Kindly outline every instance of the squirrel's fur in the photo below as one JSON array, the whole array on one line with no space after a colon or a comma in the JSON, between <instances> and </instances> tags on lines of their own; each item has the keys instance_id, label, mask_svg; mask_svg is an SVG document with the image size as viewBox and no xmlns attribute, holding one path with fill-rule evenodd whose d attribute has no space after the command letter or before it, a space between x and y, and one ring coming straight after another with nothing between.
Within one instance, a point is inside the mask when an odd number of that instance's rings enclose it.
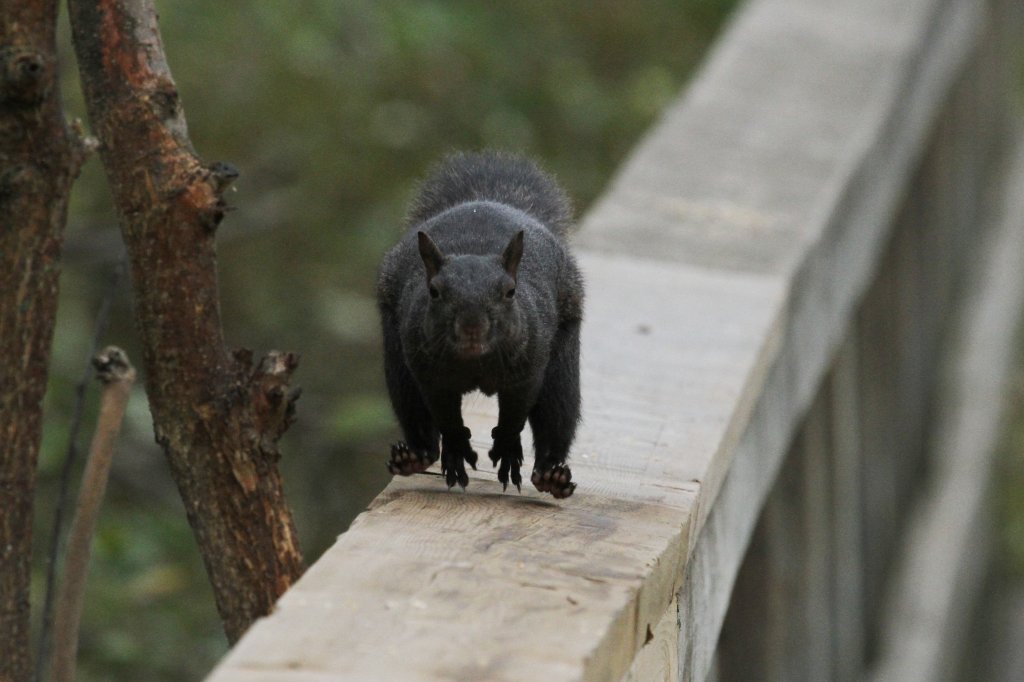
<instances>
[{"instance_id":1,"label":"squirrel's fur","mask_svg":"<svg viewBox=\"0 0 1024 682\"><path fill-rule=\"evenodd\" d=\"M461 395L475 389L499 396L499 418L490 457L499 468L499 481L520 486L521 431L528 420L533 433L536 456L533 479L539 489L566 498L575 487L565 463L580 415L579 368L579 336L583 302L582 277L564 239L571 223L571 203L553 179L525 158L495 153L455 154L442 161L425 180L409 212L409 230L384 258L378 279L378 300L382 318L386 379L390 397L406 440L393 448L389 469L403 475L421 471L440 456L448 485L469 483L463 464L477 462L461 417Z\"/></svg>"}]
</instances>

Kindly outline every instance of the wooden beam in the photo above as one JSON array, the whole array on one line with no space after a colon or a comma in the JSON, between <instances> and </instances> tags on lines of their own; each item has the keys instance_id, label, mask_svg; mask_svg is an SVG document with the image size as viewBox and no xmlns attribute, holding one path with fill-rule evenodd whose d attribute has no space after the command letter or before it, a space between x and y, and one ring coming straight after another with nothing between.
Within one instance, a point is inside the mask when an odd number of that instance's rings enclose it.
<instances>
[{"instance_id":1,"label":"wooden beam","mask_svg":"<svg viewBox=\"0 0 1024 682\"><path fill-rule=\"evenodd\" d=\"M882 682L917 679L940 680L957 678L956 662L964 645L974 604L987 573L988 496L1009 367L1014 357L1014 344L1024 302L1024 192L1024 136L1019 137L1015 165L1005 181L1006 202L998 208L981 258L974 269L970 296L965 303L951 361L943 376L942 395L933 442L934 461L930 484L915 508L883 613L880 656L872 679Z\"/></svg>"}]
</instances>

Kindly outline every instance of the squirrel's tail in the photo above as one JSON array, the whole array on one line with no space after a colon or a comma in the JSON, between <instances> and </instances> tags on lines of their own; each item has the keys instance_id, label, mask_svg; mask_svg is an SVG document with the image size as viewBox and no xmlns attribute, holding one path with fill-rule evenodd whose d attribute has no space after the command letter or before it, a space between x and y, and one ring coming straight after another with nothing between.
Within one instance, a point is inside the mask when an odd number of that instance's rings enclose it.
<instances>
[{"instance_id":1,"label":"squirrel's tail","mask_svg":"<svg viewBox=\"0 0 1024 682\"><path fill-rule=\"evenodd\" d=\"M552 177L524 157L499 152L454 153L437 164L422 185L409 213L409 224L415 225L459 204L471 201L495 201L510 205L534 217L557 235L564 237L572 221L572 205L567 195Z\"/></svg>"}]
</instances>

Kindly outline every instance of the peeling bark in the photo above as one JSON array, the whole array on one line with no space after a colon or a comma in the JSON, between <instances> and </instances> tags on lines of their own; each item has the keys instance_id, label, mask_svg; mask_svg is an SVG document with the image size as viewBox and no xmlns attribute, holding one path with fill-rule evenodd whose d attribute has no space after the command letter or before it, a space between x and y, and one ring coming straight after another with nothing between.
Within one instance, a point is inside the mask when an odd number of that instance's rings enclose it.
<instances>
[{"instance_id":1,"label":"peeling bark","mask_svg":"<svg viewBox=\"0 0 1024 682\"><path fill-rule=\"evenodd\" d=\"M205 165L193 151L177 90L166 62L151 0L69 0L71 24L88 111L114 195L131 264L137 321L143 338L146 384L157 440L165 451L202 553L229 641L236 641L255 619L269 612L277 598L302 573L302 559L277 468L277 441L291 422L298 393L287 385L298 360L293 354L273 353L254 364L251 351L228 352L223 339L218 298L214 233L227 208L221 195L237 173L227 164Z\"/></svg>"},{"instance_id":2,"label":"peeling bark","mask_svg":"<svg viewBox=\"0 0 1024 682\"><path fill-rule=\"evenodd\" d=\"M56 0L5 2L0 10L0 680L27 680L33 674L29 642L29 591L33 497L41 430L42 410L56 311L62 237L70 188L84 160L86 148L78 133L68 127L62 113L57 83L55 30L57 15Z\"/></svg>"}]
</instances>

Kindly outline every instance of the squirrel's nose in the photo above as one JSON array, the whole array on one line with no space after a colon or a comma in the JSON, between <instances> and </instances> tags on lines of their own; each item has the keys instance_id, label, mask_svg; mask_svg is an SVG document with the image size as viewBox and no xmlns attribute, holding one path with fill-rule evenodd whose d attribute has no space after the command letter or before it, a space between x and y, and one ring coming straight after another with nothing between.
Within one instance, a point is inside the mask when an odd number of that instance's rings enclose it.
<instances>
[{"instance_id":1,"label":"squirrel's nose","mask_svg":"<svg viewBox=\"0 0 1024 682\"><path fill-rule=\"evenodd\" d=\"M486 336L489 330L489 320L485 317L465 319L457 318L455 322L455 331L457 338L468 340L483 340Z\"/></svg>"}]
</instances>

